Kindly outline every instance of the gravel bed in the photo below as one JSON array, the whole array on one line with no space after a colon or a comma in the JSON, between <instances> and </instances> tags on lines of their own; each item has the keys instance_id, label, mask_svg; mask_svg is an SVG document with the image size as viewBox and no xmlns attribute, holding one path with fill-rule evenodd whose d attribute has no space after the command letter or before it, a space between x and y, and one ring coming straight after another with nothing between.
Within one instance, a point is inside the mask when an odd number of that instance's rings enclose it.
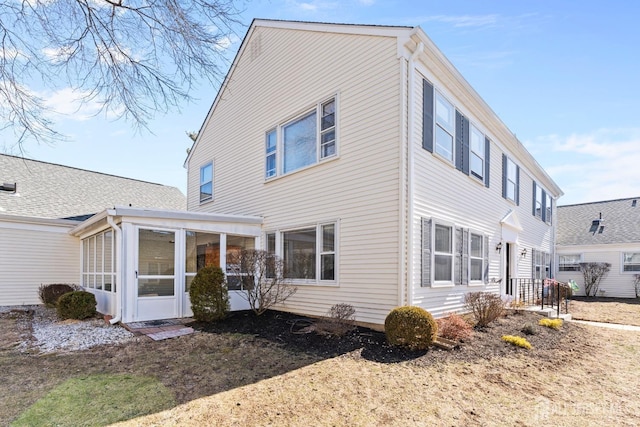
<instances>
[{"instance_id":1,"label":"gravel bed","mask_svg":"<svg viewBox=\"0 0 640 427\"><path fill-rule=\"evenodd\" d=\"M25 341L21 347L30 350L35 349L42 353L48 353L84 350L97 346L118 344L137 339L135 335L118 325L109 325L102 319L72 320L58 321L55 310L41 305L8 307L0 307L0 313L5 313L14 310L28 310L31 314L31 326L32 334L30 342Z\"/></svg>"}]
</instances>

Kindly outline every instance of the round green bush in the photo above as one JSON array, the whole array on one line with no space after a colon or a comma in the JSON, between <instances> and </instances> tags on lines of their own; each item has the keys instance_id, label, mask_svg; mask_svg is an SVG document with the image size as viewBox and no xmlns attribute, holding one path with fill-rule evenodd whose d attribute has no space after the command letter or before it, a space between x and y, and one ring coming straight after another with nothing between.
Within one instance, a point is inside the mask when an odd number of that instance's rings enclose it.
<instances>
[{"instance_id":1,"label":"round green bush","mask_svg":"<svg viewBox=\"0 0 640 427\"><path fill-rule=\"evenodd\" d=\"M437 324L431 314L422 308L414 306L404 306L393 309L387 316L385 320L385 332L388 342L393 345L403 346L413 350L423 350L429 347L433 342L437 335Z\"/></svg>"},{"instance_id":2,"label":"round green bush","mask_svg":"<svg viewBox=\"0 0 640 427\"><path fill-rule=\"evenodd\" d=\"M95 297L92 293L85 291L74 291L61 295L57 302L57 314L62 319L76 319L80 320L95 316L97 303Z\"/></svg>"},{"instance_id":3,"label":"round green bush","mask_svg":"<svg viewBox=\"0 0 640 427\"><path fill-rule=\"evenodd\" d=\"M225 275L221 268L212 266L208 266L199 270L190 285L189 294L194 318L199 321L207 322L211 322L223 319L229 311L230 307L227 287L225 283Z\"/></svg>"}]
</instances>

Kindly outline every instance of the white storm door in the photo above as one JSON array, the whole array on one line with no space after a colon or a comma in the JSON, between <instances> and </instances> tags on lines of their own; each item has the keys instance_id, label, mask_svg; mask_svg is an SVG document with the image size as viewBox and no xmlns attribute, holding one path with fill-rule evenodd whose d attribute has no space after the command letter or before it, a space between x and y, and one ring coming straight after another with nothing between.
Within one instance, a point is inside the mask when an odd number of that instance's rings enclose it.
<instances>
[{"instance_id":1,"label":"white storm door","mask_svg":"<svg viewBox=\"0 0 640 427\"><path fill-rule=\"evenodd\" d=\"M136 308L135 321L166 319L178 317L178 302L176 284L176 262L177 256L176 231L169 230L138 228L137 260L135 273L136 279Z\"/></svg>"}]
</instances>

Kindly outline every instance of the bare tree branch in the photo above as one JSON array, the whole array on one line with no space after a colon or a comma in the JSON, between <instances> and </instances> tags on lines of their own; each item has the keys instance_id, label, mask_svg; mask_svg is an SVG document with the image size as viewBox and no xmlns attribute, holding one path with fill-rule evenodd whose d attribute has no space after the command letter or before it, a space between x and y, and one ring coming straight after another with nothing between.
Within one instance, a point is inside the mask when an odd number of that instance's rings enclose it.
<instances>
[{"instance_id":1,"label":"bare tree branch","mask_svg":"<svg viewBox=\"0 0 640 427\"><path fill-rule=\"evenodd\" d=\"M166 112L191 99L190 92L201 79L210 84L220 83L226 66L223 47L238 20L238 11L232 0L0 0L0 44L2 48L0 59L0 129L13 128L18 144L29 138L47 142L60 137L53 127L50 112L34 86L52 89L65 85L75 89L81 103L98 102L102 112L130 120L137 126L144 127L157 112Z\"/></svg>"}]
</instances>

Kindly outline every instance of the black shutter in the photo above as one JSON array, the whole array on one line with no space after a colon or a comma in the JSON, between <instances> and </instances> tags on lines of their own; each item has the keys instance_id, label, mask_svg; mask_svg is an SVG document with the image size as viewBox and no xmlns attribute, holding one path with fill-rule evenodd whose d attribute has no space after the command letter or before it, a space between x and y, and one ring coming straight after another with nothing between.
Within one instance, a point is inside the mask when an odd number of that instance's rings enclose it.
<instances>
[{"instance_id":1,"label":"black shutter","mask_svg":"<svg viewBox=\"0 0 640 427\"><path fill-rule=\"evenodd\" d=\"M506 199L507 197L507 158L505 154L502 154L502 197Z\"/></svg>"},{"instance_id":2,"label":"black shutter","mask_svg":"<svg viewBox=\"0 0 640 427\"><path fill-rule=\"evenodd\" d=\"M546 222L546 194L545 190L542 190L542 204L541 208L542 210L541 214L541 218L543 222Z\"/></svg>"},{"instance_id":3,"label":"black shutter","mask_svg":"<svg viewBox=\"0 0 640 427\"><path fill-rule=\"evenodd\" d=\"M519 196L520 190L519 192L520 186L520 170L519 166L516 165L516 182L515 195L516 201L515 199L516 205L520 206L519 205Z\"/></svg>"},{"instance_id":4,"label":"black shutter","mask_svg":"<svg viewBox=\"0 0 640 427\"><path fill-rule=\"evenodd\" d=\"M462 151L462 172L469 176L470 142L469 144L470 137L470 125L469 120L465 117L463 117L463 121L462 126L463 126Z\"/></svg>"},{"instance_id":5,"label":"black shutter","mask_svg":"<svg viewBox=\"0 0 640 427\"><path fill-rule=\"evenodd\" d=\"M430 152L433 152L434 138L434 90L433 85L426 80L423 79L423 127L422 144L423 148Z\"/></svg>"},{"instance_id":6,"label":"black shutter","mask_svg":"<svg viewBox=\"0 0 640 427\"><path fill-rule=\"evenodd\" d=\"M484 260L484 264L483 281L485 284L489 282L489 240L488 236L484 236L483 238Z\"/></svg>"},{"instance_id":7,"label":"black shutter","mask_svg":"<svg viewBox=\"0 0 640 427\"><path fill-rule=\"evenodd\" d=\"M431 282L431 219L422 218L422 269L421 286L424 287L430 286Z\"/></svg>"},{"instance_id":8,"label":"black shutter","mask_svg":"<svg viewBox=\"0 0 640 427\"><path fill-rule=\"evenodd\" d=\"M536 193L536 188L537 186L535 181L533 181L533 186L532 191L533 195L532 204L532 214L535 218L536 214L536 208L537 204Z\"/></svg>"},{"instance_id":9,"label":"black shutter","mask_svg":"<svg viewBox=\"0 0 640 427\"><path fill-rule=\"evenodd\" d=\"M490 159L491 143L489 139L485 137L485 172L484 176L485 182L485 186L488 188L490 185Z\"/></svg>"},{"instance_id":10,"label":"black shutter","mask_svg":"<svg viewBox=\"0 0 640 427\"><path fill-rule=\"evenodd\" d=\"M464 118L460 112L457 109L455 112L455 158L454 160L456 168L461 171L463 170L463 163L464 153L463 149L464 143L463 144L464 132Z\"/></svg>"}]
</instances>

